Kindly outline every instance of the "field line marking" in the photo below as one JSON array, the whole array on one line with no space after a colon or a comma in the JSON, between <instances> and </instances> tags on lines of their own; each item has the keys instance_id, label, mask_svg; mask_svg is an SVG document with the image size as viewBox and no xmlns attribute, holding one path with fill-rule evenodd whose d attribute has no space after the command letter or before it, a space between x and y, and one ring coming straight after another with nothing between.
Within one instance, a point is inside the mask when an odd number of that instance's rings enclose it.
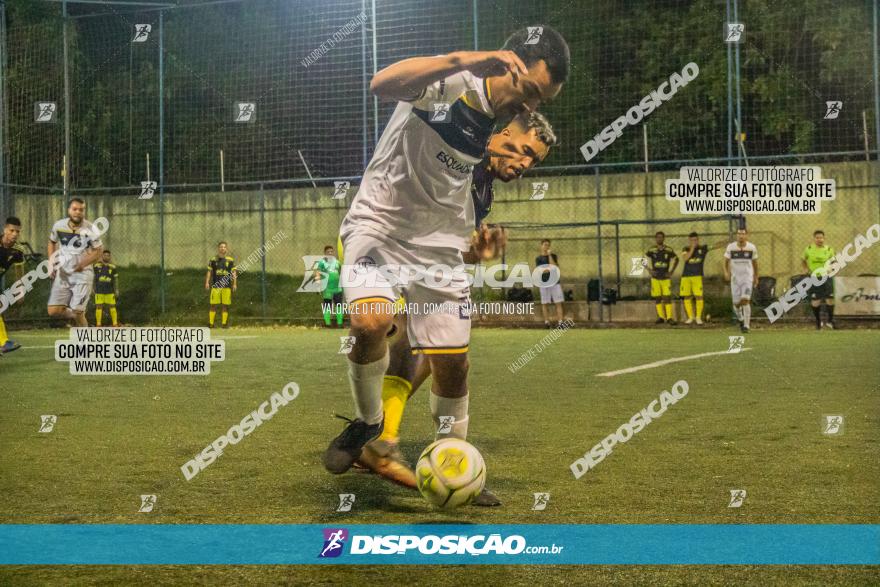
<instances>
[{"instance_id":1,"label":"field line marking","mask_svg":"<svg viewBox=\"0 0 880 587\"><path fill-rule=\"evenodd\" d=\"M722 351L709 352L692 355L671 358L619 370L596 374L597 377L612 377L618 375L625 374L658 367L673 363L691 360L711 356L729 354L737 354L726 350ZM747 351L752 350L750 346L742 349L742 351Z\"/></svg>"}]
</instances>

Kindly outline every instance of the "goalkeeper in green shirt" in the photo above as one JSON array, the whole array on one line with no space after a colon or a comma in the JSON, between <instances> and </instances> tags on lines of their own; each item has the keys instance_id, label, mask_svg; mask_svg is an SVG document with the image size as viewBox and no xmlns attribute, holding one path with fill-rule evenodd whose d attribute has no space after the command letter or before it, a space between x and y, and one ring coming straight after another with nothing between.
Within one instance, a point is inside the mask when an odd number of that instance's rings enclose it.
<instances>
[{"instance_id":1,"label":"goalkeeper in green shirt","mask_svg":"<svg viewBox=\"0 0 880 587\"><path fill-rule=\"evenodd\" d=\"M343 299L343 291L340 285L340 277L341 265L335 254L334 246L327 245L324 250L324 258L319 261L315 267L314 277L316 282L323 282L322 287L323 302L322 307L324 323L326 327L331 327L331 316L335 314L337 327L342 327L344 314L342 309Z\"/></svg>"},{"instance_id":2,"label":"goalkeeper in green shirt","mask_svg":"<svg viewBox=\"0 0 880 587\"><path fill-rule=\"evenodd\" d=\"M833 319L834 307L834 292L833 279L829 278L821 285L810 288L809 292L812 307L816 322L816 330L821 329L823 325L833 329L834 325ZM813 235L814 243L808 246L805 250L802 257L802 263L804 270L813 275L822 276L825 272L825 263L835 255L834 249L825 244L825 233L821 230L816 230ZM821 308L823 300L826 306L827 322L823 322L821 318Z\"/></svg>"}]
</instances>

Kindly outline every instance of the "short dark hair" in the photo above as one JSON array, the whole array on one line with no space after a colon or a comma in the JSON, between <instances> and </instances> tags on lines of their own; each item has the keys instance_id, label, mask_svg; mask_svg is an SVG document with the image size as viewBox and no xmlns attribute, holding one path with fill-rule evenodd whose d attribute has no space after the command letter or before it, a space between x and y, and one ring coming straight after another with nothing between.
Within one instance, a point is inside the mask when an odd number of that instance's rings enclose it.
<instances>
[{"instance_id":1,"label":"short dark hair","mask_svg":"<svg viewBox=\"0 0 880 587\"><path fill-rule=\"evenodd\" d=\"M5 225L8 225L21 226L21 222L20 219L14 216L11 216L6 218Z\"/></svg>"},{"instance_id":2,"label":"short dark hair","mask_svg":"<svg viewBox=\"0 0 880 587\"><path fill-rule=\"evenodd\" d=\"M663 235L665 238L665 232L661 231L657 231L655 234L655 238L658 235Z\"/></svg>"},{"instance_id":3,"label":"short dark hair","mask_svg":"<svg viewBox=\"0 0 880 587\"><path fill-rule=\"evenodd\" d=\"M111 251L109 249L105 249L104 251L103 249L102 255L105 254L111 254Z\"/></svg>"},{"instance_id":4,"label":"short dark hair","mask_svg":"<svg viewBox=\"0 0 880 587\"><path fill-rule=\"evenodd\" d=\"M85 201L82 199L78 197L72 197L68 202L68 208L74 203L79 203L85 205Z\"/></svg>"},{"instance_id":5,"label":"short dark hair","mask_svg":"<svg viewBox=\"0 0 880 587\"><path fill-rule=\"evenodd\" d=\"M534 27L522 28L514 32L505 42L502 49L513 51L528 67L542 60L546 63L551 79L555 83L562 83L567 80L570 69L570 50L568 44L559 32L549 26L537 25L543 29L536 43L526 44L530 37L528 28L538 28Z\"/></svg>"},{"instance_id":6,"label":"short dark hair","mask_svg":"<svg viewBox=\"0 0 880 587\"><path fill-rule=\"evenodd\" d=\"M228 243L226 241L222 241L222 240L218 242L217 246L219 247L221 245L227 245L228 247Z\"/></svg>"},{"instance_id":7,"label":"short dark hair","mask_svg":"<svg viewBox=\"0 0 880 587\"><path fill-rule=\"evenodd\" d=\"M334 248L334 246L332 245L326 245L323 250L326 252L328 249L333 250Z\"/></svg>"},{"instance_id":8,"label":"short dark hair","mask_svg":"<svg viewBox=\"0 0 880 587\"><path fill-rule=\"evenodd\" d=\"M820 229L818 229L814 231L813 236L815 236L819 234L825 235L824 231Z\"/></svg>"},{"instance_id":9,"label":"short dark hair","mask_svg":"<svg viewBox=\"0 0 880 587\"><path fill-rule=\"evenodd\" d=\"M689 233L688 237L699 237L698 233L694 231L694 232Z\"/></svg>"},{"instance_id":10,"label":"short dark hair","mask_svg":"<svg viewBox=\"0 0 880 587\"><path fill-rule=\"evenodd\" d=\"M545 243L545 242L549 244L551 243L550 239L545 238L541 240L541 244Z\"/></svg>"}]
</instances>

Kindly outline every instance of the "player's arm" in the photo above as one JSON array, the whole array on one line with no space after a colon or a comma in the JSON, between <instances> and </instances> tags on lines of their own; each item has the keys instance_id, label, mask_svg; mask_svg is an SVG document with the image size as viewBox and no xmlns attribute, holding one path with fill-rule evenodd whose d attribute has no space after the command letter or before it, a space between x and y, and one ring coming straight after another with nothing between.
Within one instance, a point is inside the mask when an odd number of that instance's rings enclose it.
<instances>
[{"instance_id":1,"label":"player's arm","mask_svg":"<svg viewBox=\"0 0 880 587\"><path fill-rule=\"evenodd\" d=\"M672 266L670 270L670 275L672 275L675 271L678 265L680 260L677 254L673 251L672 250L673 257L673 261Z\"/></svg>"},{"instance_id":2,"label":"player's arm","mask_svg":"<svg viewBox=\"0 0 880 587\"><path fill-rule=\"evenodd\" d=\"M210 289L210 284L211 272L210 267L206 273L205 282L204 288L207 290Z\"/></svg>"},{"instance_id":3,"label":"player's arm","mask_svg":"<svg viewBox=\"0 0 880 587\"><path fill-rule=\"evenodd\" d=\"M689 244L683 251L684 252L683 263L687 263L692 256L696 249L696 248L693 244Z\"/></svg>"},{"instance_id":4,"label":"player's arm","mask_svg":"<svg viewBox=\"0 0 880 587\"><path fill-rule=\"evenodd\" d=\"M58 248L57 242L53 241L51 235L47 247L47 258L49 261L49 278L54 279L55 273L55 264L51 261L53 260L53 256Z\"/></svg>"},{"instance_id":5,"label":"player's arm","mask_svg":"<svg viewBox=\"0 0 880 587\"><path fill-rule=\"evenodd\" d=\"M505 228L499 225L489 227L486 223L482 223L479 230L475 231L472 237L471 246L470 250L463 255L463 259L466 264L474 264L481 261L487 261L497 258L502 250L506 247L507 239L507 232Z\"/></svg>"},{"instance_id":6,"label":"player's arm","mask_svg":"<svg viewBox=\"0 0 880 587\"><path fill-rule=\"evenodd\" d=\"M723 269L724 273L724 277L725 281L730 281L731 277L730 270L730 259L726 256L725 255Z\"/></svg>"},{"instance_id":7,"label":"player's arm","mask_svg":"<svg viewBox=\"0 0 880 587\"><path fill-rule=\"evenodd\" d=\"M516 77L529 71L521 60L513 51L469 51L455 52L445 55L429 57L416 57L397 62L376 73L370 83L370 89L373 94L382 99L400 101L411 100L417 97L423 89L438 81L465 70L469 71L479 77L497 76L509 71Z\"/></svg>"},{"instance_id":8,"label":"player's arm","mask_svg":"<svg viewBox=\"0 0 880 587\"><path fill-rule=\"evenodd\" d=\"M90 248L77 265L75 271L79 272L91 265L100 258L103 252L103 245L99 245L96 247Z\"/></svg>"},{"instance_id":9,"label":"player's arm","mask_svg":"<svg viewBox=\"0 0 880 587\"><path fill-rule=\"evenodd\" d=\"M232 277L232 291L236 291L237 287L237 267L233 266L231 271Z\"/></svg>"},{"instance_id":10,"label":"player's arm","mask_svg":"<svg viewBox=\"0 0 880 587\"><path fill-rule=\"evenodd\" d=\"M119 296L119 286L118 273L115 269L112 274L113 286L114 291L114 295L117 299Z\"/></svg>"},{"instance_id":11,"label":"player's arm","mask_svg":"<svg viewBox=\"0 0 880 587\"><path fill-rule=\"evenodd\" d=\"M807 250L805 249L804 253L801 259L802 269L803 267L804 273L805 273L809 275L811 272L807 263Z\"/></svg>"},{"instance_id":12,"label":"player's arm","mask_svg":"<svg viewBox=\"0 0 880 587\"><path fill-rule=\"evenodd\" d=\"M759 280L759 276L758 263L756 259L752 259L753 275L754 275L753 282L753 287L757 287L758 282Z\"/></svg>"}]
</instances>

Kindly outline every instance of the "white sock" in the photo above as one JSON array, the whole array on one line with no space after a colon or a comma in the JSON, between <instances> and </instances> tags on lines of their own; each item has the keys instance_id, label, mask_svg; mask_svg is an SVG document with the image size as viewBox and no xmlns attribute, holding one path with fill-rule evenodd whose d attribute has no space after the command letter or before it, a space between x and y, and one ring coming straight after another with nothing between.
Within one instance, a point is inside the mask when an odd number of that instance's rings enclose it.
<instances>
[{"instance_id":1,"label":"white sock","mask_svg":"<svg viewBox=\"0 0 880 587\"><path fill-rule=\"evenodd\" d=\"M363 420L368 424L378 424L383 418L382 388L384 376L389 364L389 355L387 351L382 359L369 364L360 364L349 361L349 367L348 374L352 393L355 403L357 417Z\"/></svg>"},{"instance_id":2,"label":"white sock","mask_svg":"<svg viewBox=\"0 0 880 587\"><path fill-rule=\"evenodd\" d=\"M435 426L436 438L452 437L466 440L468 429L469 415L468 417L469 395L457 398L448 398L439 396L431 391L429 403ZM445 418L450 417L454 418L450 426L447 420L444 432L440 432L442 426L441 417Z\"/></svg>"},{"instance_id":3,"label":"white sock","mask_svg":"<svg viewBox=\"0 0 880 587\"><path fill-rule=\"evenodd\" d=\"M749 303L741 307L743 318L744 326L748 329L750 325L751 311L751 307Z\"/></svg>"},{"instance_id":4,"label":"white sock","mask_svg":"<svg viewBox=\"0 0 880 587\"><path fill-rule=\"evenodd\" d=\"M743 321L743 315L742 308L739 306L734 306L736 316L739 321Z\"/></svg>"}]
</instances>

